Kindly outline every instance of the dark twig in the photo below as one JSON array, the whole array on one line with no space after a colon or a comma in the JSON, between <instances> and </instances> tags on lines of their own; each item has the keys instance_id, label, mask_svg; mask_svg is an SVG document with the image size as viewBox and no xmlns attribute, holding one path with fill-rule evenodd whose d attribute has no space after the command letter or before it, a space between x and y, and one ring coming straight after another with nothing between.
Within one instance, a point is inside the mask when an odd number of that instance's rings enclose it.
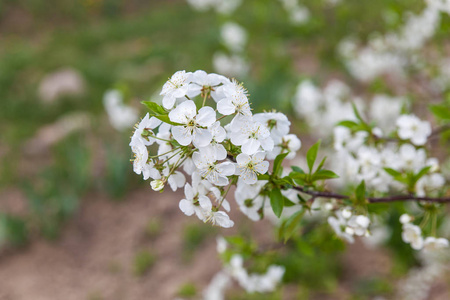
<instances>
[{"instance_id":1,"label":"dark twig","mask_svg":"<svg viewBox=\"0 0 450 300\"><path fill-rule=\"evenodd\" d=\"M440 203L450 203L450 197L444 197L440 198L432 197L421 197L413 195L393 195L395 196L381 197L368 197L366 198L369 203L385 203L399 201L422 201ZM306 194L310 195L314 197L330 198L341 199L349 199L351 196L328 192L324 192L309 190L307 190L300 186L294 186L293 189Z\"/></svg>"}]
</instances>

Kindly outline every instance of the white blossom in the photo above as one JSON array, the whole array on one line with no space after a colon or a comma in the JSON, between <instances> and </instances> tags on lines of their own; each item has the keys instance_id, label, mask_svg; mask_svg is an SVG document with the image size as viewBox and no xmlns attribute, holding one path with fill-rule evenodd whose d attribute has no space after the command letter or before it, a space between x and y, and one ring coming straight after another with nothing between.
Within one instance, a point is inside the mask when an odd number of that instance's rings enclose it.
<instances>
[{"instance_id":1,"label":"white blossom","mask_svg":"<svg viewBox=\"0 0 450 300\"><path fill-rule=\"evenodd\" d=\"M208 150L202 150L199 152L195 152L193 155L193 160L201 176L206 179L210 182L216 185L221 186L226 186L229 182L227 176L232 176L235 172L235 165L230 162L217 163L217 157L214 151Z\"/></svg>"},{"instance_id":2,"label":"white blossom","mask_svg":"<svg viewBox=\"0 0 450 300\"><path fill-rule=\"evenodd\" d=\"M424 242L421 229L417 226L410 223L405 223L407 224L403 224L402 238L405 243L410 243L412 248L416 250L419 250L423 248Z\"/></svg>"},{"instance_id":3,"label":"white blossom","mask_svg":"<svg viewBox=\"0 0 450 300\"><path fill-rule=\"evenodd\" d=\"M191 78L192 73L187 73L183 70L184 71L177 71L164 85L160 94L164 96L162 101L164 108L168 109L172 109L177 99L185 97L188 91L189 85Z\"/></svg>"},{"instance_id":4,"label":"white blossom","mask_svg":"<svg viewBox=\"0 0 450 300\"><path fill-rule=\"evenodd\" d=\"M236 158L237 163L236 174L241 179L247 184L253 184L257 182L257 175L264 174L268 171L269 163L268 161L264 161L265 156L264 152L257 152L251 156L247 154L243 153L239 154Z\"/></svg>"},{"instance_id":5,"label":"white blossom","mask_svg":"<svg viewBox=\"0 0 450 300\"><path fill-rule=\"evenodd\" d=\"M188 100L179 105L169 113L169 117L172 122L183 124L183 126L172 126L172 133L175 140L184 146L188 145L192 142L197 147L205 147L211 142L212 136L208 129L203 127L207 127L213 124L216 120L216 115L214 111L211 107L203 107L197 112L195 104L192 100Z\"/></svg>"},{"instance_id":6,"label":"white blossom","mask_svg":"<svg viewBox=\"0 0 450 300\"><path fill-rule=\"evenodd\" d=\"M396 123L398 128L398 134L401 139L411 140L412 144L420 146L425 144L429 135L431 134L431 127L430 123L425 121L421 121L420 119L413 115L403 115L398 118Z\"/></svg>"}]
</instances>

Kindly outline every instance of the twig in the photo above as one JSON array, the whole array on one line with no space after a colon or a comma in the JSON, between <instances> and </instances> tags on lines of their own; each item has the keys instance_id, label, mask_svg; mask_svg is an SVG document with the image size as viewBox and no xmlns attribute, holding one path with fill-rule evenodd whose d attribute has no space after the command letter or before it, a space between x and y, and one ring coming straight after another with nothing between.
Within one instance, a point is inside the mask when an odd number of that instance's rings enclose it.
<instances>
[{"instance_id":1,"label":"twig","mask_svg":"<svg viewBox=\"0 0 450 300\"><path fill-rule=\"evenodd\" d=\"M399 201L422 201L440 203L450 203L450 197L444 197L440 198L434 197L421 197L413 195L393 195L395 196L381 197L368 197L366 198L369 203L385 203ZM310 195L314 197L330 198L341 199L349 199L351 196L330 192L322 192L318 191L306 190L300 186L294 186L293 189L306 194Z\"/></svg>"}]
</instances>

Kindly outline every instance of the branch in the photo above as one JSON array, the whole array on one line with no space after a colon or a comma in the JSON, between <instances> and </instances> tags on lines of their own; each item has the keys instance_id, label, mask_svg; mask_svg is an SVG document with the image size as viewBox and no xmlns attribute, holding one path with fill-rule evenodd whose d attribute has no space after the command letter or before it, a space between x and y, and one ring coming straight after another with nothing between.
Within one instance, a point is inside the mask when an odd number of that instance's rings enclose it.
<instances>
[{"instance_id":1,"label":"branch","mask_svg":"<svg viewBox=\"0 0 450 300\"><path fill-rule=\"evenodd\" d=\"M450 130L450 123L448 124L446 124L441 126L434 129L428 138L429 138L429 139L437 136L443 132L448 131L446 130Z\"/></svg>"},{"instance_id":2,"label":"branch","mask_svg":"<svg viewBox=\"0 0 450 300\"><path fill-rule=\"evenodd\" d=\"M450 203L450 197L437 198L435 197L422 197L411 195L393 195L395 196L383 197L367 197L368 203L385 203L399 201L423 201L439 203ZM306 194L310 195L314 197L332 198L339 199L348 199L351 197L346 195L329 192L325 192L305 190L302 186L294 186L293 189Z\"/></svg>"}]
</instances>

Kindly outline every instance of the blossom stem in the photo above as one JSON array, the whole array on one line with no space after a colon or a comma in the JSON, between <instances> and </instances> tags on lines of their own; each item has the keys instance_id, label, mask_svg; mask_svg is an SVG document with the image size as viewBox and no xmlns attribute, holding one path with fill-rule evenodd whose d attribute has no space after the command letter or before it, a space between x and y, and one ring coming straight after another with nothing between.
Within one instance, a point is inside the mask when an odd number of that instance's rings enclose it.
<instances>
[{"instance_id":1,"label":"blossom stem","mask_svg":"<svg viewBox=\"0 0 450 300\"><path fill-rule=\"evenodd\" d=\"M163 139L158 137L154 135L152 135L152 139L153 138L163 141L167 142L171 142L171 140Z\"/></svg>"},{"instance_id":2,"label":"blossom stem","mask_svg":"<svg viewBox=\"0 0 450 300\"><path fill-rule=\"evenodd\" d=\"M219 204L219 208L218 206L219 209L222 205L222 204L230 189L233 184L233 182L230 182L230 183L227 188L227 189L222 197L222 199Z\"/></svg>"},{"instance_id":3,"label":"blossom stem","mask_svg":"<svg viewBox=\"0 0 450 300\"><path fill-rule=\"evenodd\" d=\"M230 115L224 115L218 118L216 121L219 121L224 118L228 116L236 115L236 113L234 113Z\"/></svg>"},{"instance_id":4,"label":"blossom stem","mask_svg":"<svg viewBox=\"0 0 450 300\"><path fill-rule=\"evenodd\" d=\"M175 148L165 153L154 156L149 156L149 158L155 158L171 153L174 151L175 151L181 148L181 146L176 148Z\"/></svg>"},{"instance_id":5,"label":"blossom stem","mask_svg":"<svg viewBox=\"0 0 450 300\"><path fill-rule=\"evenodd\" d=\"M207 97L207 93L205 93L203 100L202 108L203 106L204 108L206 101Z\"/></svg>"},{"instance_id":6,"label":"blossom stem","mask_svg":"<svg viewBox=\"0 0 450 300\"><path fill-rule=\"evenodd\" d=\"M165 163L174 157L184 151L182 150L179 151L168 158L161 163L163 164Z\"/></svg>"}]
</instances>

